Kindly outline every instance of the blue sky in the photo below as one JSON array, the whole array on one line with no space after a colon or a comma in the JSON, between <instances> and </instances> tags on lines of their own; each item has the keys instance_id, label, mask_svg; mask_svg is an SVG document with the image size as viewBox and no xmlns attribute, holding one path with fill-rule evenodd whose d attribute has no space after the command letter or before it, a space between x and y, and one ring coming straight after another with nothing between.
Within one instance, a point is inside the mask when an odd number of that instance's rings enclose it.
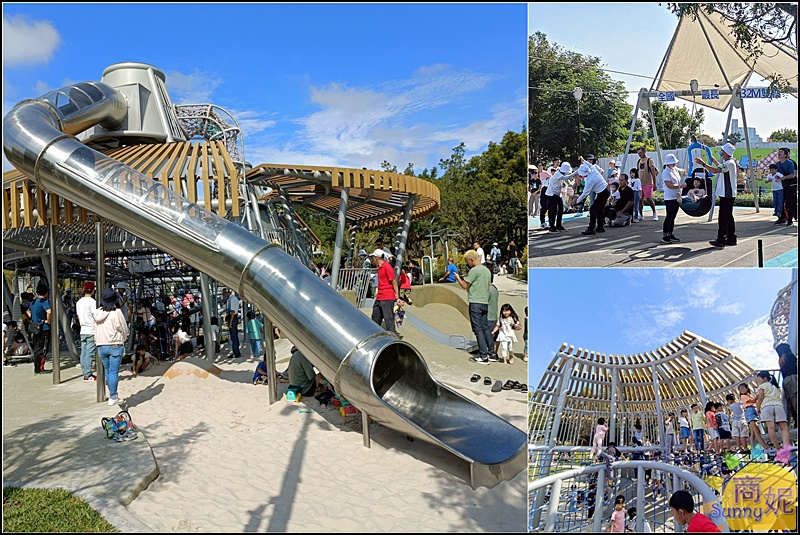
<instances>
[{"instance_id":1,"label":"blue sky","mask_svg":"<svg viewBox=\"0 0 800 535\"><path fill-rule=\"evenodd\" d=\"M792 269L649 269L627 268L623 269L529 269L529 302L530 322L529 345L529 382L534 387L538 385L544 371L563 342L608 354L631 354L655 349L688 330L732 351L757 369L778 367L771 331L767 321L779 291L791 282Z\"/></svg>"},{"instance_id":2,"label":"blue sky","mask_svg":"<svg viewBox=\"0 0 800 535\"><path fill-rule=\"evenodd\" d=\"M254 164L275 163L379 168L384 159L402 169L411 161L417 171L434 166L463 140L468 156L483 151L489 141L499 141L507 130L520 131L526 119L526 4L337 4L7 4L3 5L3 114L18 102L74 82L99 79L105 67L117 62L136 61L152 64L163 71L174 103L213 103L229 110L242 126L247 160Z\"/></svg>"},{"instance_id":3,"label":"blue sky","mask_svg":"<svg viewBox=\"0 0 800 535\"><path fill-rule=\"evenodd\" d=\"M551 43L556 43L569 50L602 58L601 67L617 71L645 76L645 78L608 73L613 79L624 82L627 90L636 92L642 87L649 88L670 43L678 22L677 17L670 12L665 3L601 3L561 4L530 4L528 19L530 35L538 30L544 32ZM798 101L794 96L770 102L748 98L746 105L748 127L755 127L757 133L765 140L774 131L785 127L798 130ZM724 129L728 113L704 108L706 119L701 130L719 139ZM757 74L751 78L749 86L767 86ZM742 125L741 113L735 109L733 116ZM691 108L691 104L678 100L675 105ZM629 96L628 102L634 106L636 98L635 92Z\"/></svg>"}]
</instances>

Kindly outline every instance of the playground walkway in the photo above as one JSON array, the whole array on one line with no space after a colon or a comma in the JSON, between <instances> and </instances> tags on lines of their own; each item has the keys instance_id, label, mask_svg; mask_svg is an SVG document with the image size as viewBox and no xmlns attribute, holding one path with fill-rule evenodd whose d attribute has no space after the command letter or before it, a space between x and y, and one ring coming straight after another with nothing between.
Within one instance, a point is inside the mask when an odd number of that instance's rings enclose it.
<instances>
[{"instance_id":1,"label":"playground walkway","mask_svg":"<svg viewBox=\"0 0 800 535\"><path fill-rule=\"evenodd\" d=\"M798 232L796 224L790 227L773 225L772 208L762 208L758 215L753 208L737 207L734 212L738 242L737 246L717 249L707 243L715 239L718 226L716 218L709 223L706 217L691 217L681 212L677 215L674 234L682 241L674 244L661 244L663 220L665 213L663 207L657 207L660 221L653 221L651 209L645 208L644 221L621 228L606 227L606 232L589 236L580 234L588 227L588 211L581 214L565 214L563 221L566 232L553 233L540 229L539 217L529 219L529 267L536 267L655 267L758 267L758 242L761 241L765 266L770 260L794 251L796 257Z\"/></svg>"}]
</instances>

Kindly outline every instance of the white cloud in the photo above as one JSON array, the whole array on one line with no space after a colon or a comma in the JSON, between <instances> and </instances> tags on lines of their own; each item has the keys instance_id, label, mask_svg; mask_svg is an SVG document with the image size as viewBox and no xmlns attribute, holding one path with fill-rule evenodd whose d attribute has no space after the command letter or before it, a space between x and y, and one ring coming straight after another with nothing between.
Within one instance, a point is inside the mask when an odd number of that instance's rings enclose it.
<instances>
[{"instance_id":1,"label":"white cloud","mask_svg":"<svg viewBox=\"0 0 800 535\"><path fill-rule=\"evenodd\" d=\"M50 22L41 20L36 21L28 19L22 15L10 16L4 15L2 27L3 33L3 59L4 67L12 67L48 63L61 42L61 38L57 30Z\"/></svg>"},{"instance_id":2,"label":"white cloud","mask_svg":"<svg viewBox=\"0 0 800 535\"><path fill-rule=\"evenodd\" d=\"M479 151L490 141L499 141L508 130L520 127L525 119L526 100L522 99L510 105L506 104L499 104L492 107L492 115L489 119L477 121L463 127L454 130L437 132L430 137L435 141L442 141L455 140L464 142L467 151Z\"/></svg>"},{"instance_id":3,"label":"white cloud","mask_svg":"<svg viewBox=\"0 0 800 535\"><path fill-rule=\"evenodd\" d=\"M37 81L34 88L34 91L37 96L41 96L53 89L45 82L41 81Z\"/></svg>"},{"instance_id":4,"label":"white cloud","mask_svg":"<svg viewBox=\"0 0 800 535\"><path fill-rule=\"evenodd\" d=\"M777 368L777 357L773 347L773 335L768 322L769 315L764 315L756 319L725 333L723 346L741 358L756 370L771 369Z\"/></svg>"},{"instance_id":5,"label":"white cloud","mask_svg":"<svg viewBox=\"0 0 800 535\"><path fill-rule=\"evenodd\" d=\"M207 103L211 101L215 89L223 83L223 80L210 73L205 72L195 69L192 73L186 74L176 71L169 71L165 72L166 84L171 96L176 104L202 103Z\"/></svg>"},{"instance_id":6,"label":"white cloud","mask_svg":"<svg viewBox=\"0 0 800 535\"><path fill-rule=\"evenodd\" d=\"M275 126L277 121L266 118L267 113L255 110L229 110L238 123L241 130L246 139Z\"/></svg>"}]
</instances>

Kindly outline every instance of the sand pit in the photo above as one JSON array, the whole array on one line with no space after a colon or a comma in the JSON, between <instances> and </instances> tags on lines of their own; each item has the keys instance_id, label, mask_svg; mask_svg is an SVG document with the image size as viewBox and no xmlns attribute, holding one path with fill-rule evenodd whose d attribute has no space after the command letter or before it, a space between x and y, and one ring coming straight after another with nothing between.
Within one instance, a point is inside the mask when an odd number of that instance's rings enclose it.
<instances>
[{"instance_id":1,"label":"sand pit","mask_svg":"<svg viewBox=\"0 0 800 535\"><path fill-rule=\"evenodd\" d=\"M220 374L208 373L208 365L198 369L191 358L174 365L169 379L161 376L168 371L164 364L121 382L120 393L129 400L128 409L152 448L162 475L127 508L151 528L158 531L339 531L521 531L525 529L526 473L490 489L470 489L465 465L439 448L405 436L377 424L371 424L372 446L369 450L362 445L360 416L343 418L333 406L323 413L316 401L267 403L267 387L250 384L255 360L216 361ZM460 389L460 393L502 416L521 429L525 429L525 398L515 401ZM284 371L289 355L289 341L277 341L278 369ZM279 384L279 395L287 385Z\"/></svg>"}]
</instances>

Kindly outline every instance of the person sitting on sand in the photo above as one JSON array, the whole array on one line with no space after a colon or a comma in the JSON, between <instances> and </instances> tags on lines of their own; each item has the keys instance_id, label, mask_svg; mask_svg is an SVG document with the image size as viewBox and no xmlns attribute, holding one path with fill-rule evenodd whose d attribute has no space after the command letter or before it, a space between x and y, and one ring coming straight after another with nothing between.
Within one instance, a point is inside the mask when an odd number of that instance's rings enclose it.
<instances>
[{"instance_id":1,"label":"person sitting on sand","mask_svg":"<svg viewBox=\"0 0 800 535\"><path fill-rule=\"evenodd\" d=\"M136 350L133 356L132 365L132 369L134 377L137 377L139 373L143 372L151 365L159 365L158 359L155 358L151 353L147 352L146 348L144 344L138 344Z\"/></svg>"},{"instance_id":2,"label":"person sitting on sand","mask_svg":"<svg viewBox=\"0 0 800 535\"><path fill-rule=\"evenodd\" d=\"M258 364L254 373L252 381L254 385L264 384L268 384L268 373L266 361L262 360ZM288 371L281 373L277 373L278 382L288 382Z\"/></svg>"},{"instance_id":3,"label":"person sitting on sand","mask_svg":"<svg viewBox=\"0 0 800 535\"><path fill-rule=\"evenodd\" d=\"M191 339L187 332L183 329L181 325L175 325L173 328L173 338L175 350L175 358L182 360L186 358L189 354L193 352L194 348L192 344Z\"/></svg>"},{"instance_id":4,"label":"person sitting on sand","mask_svg":"<svg viewBox=\"0 0 800 535\"><path fill-rule=\"evenodd\" d=\"M293 388L303 396L308 397L313 397L317 389L317 374L313 366L297 347L293 346L291 350L291 356L288 369L289 379L289 388Z\"/></svg>"}]
</instances>

